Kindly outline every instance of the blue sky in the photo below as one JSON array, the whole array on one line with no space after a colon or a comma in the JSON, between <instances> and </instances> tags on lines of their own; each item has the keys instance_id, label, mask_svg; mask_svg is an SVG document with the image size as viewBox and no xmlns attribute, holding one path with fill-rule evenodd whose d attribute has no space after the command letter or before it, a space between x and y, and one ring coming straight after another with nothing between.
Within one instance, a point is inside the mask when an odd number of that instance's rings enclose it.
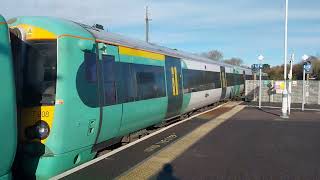
<instances>
[{"instance_id":1,"label":"blue sky","mask_svg":"<svg viewBox=\"0 0 320 180\"><path fill-rule=\"evenodd\" d=\"M53 1L35 0L30 0L22 2L18 0L5 0L6 2L1 6L0 11L6 18L29 15L36 16L50 16L61 17L88 24L93 24L98 23L104 25L109 31L144 40L144 14L145 6L148 5L150 9L150 15L152 19L150 37L151 42L173 48L194 53L199 53L214 49L222 51L225 58L238 57L242 58L247 66L257 62L257 56L262 53L265 58L265 62L274 65L282 64L284 57L283 47L284 41L284 14L285 0L230 0L226 1L218 0L123 0L92 0L88 1L70 0L57 0ZM300 61L302 54L314 55L320 55L320 0L289 0L289 53L295 52L296 56L296 61Z\"/></svg>"}]
</instances>

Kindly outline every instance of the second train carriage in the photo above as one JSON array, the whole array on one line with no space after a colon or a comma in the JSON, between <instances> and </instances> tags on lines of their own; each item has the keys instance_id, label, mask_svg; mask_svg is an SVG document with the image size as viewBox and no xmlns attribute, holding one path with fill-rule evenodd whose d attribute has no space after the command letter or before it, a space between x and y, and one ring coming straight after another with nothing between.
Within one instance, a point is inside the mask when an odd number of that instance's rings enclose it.
<instances>
[{"instance_id":1,"label":"second train carriage","mask_svg":"<svg viewBox=\"0 0 320 180\"><path fill-rule=\"evenodd\" d=\"M21 45L14 51L19 54L16 60L22 67L18 73L23 77L21 84L23 95L20 103L22 107L21 115L20 140L22 144L21 156L25 173L30 175L34 174L38 179L46 179L94 158L97 151L119 141L125 135L161 122L171 118L218 101L240 95L244 90L244 80L252 72L248 69L211 61L202 57L131 39L63 19L44 17L18 17L10 21L10 27L20 33Z\"/></svg>"}]
</instances>

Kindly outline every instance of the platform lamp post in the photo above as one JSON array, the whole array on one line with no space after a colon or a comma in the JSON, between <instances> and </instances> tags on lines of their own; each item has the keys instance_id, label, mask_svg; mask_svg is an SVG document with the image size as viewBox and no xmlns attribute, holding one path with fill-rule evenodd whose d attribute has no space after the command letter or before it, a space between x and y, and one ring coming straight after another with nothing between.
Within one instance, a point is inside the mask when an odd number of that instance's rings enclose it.
<instances>
[{"instance_id":1,"label":"platform lamp post","mask_svg":"<svg viewBox=\"0 0 320 180\"><path fill-rule=\"evenodd\" d=\"M264 59L265 58L261 55L258 56L259 64L259 109L261 109L261 105L262 89L262 62Z\"/></svg>"},{"instance_id":2,"label":"platform lamp post","mask_svg":"<svg viewBox=\"0 0 320 180\"><path fill-rule=\"evenodd\" d=\"M293 68L294 56L294 52L291 56L290 63L290 70L288 76L289 81L288 94L288 112L289 116L291 112L291 105L292 95L291 97L292 93L292 78Z\"/></svg>"},{"instance_id":3,"label":"platform lamp post","mask_svg":"<svg viewBox=\"0 0 320 180\"><path fill-rule=\"evenodd\" d=\"M309 57L308 55L304 55L302 56L303 64L304 64L303 67L303 83L302 90L303 94L302 99L302 111L304 111L305 99L305 80L306 68L305 68L307 60Z\"/></svg>"},{"instance_id":4,"label":"platform lamp post","mask_svg":"<svg viewBox=\"0 0 320 180\"><path fill-rule=\"evenodd\" d=\"M288 33L288 0L285 0L285 32L284 49L284 87L282 101L282 113L281 117L284 118L289 118L287 113L288 111L288 101L287 80L287 55Z\"/></svg>"}]
</instances>

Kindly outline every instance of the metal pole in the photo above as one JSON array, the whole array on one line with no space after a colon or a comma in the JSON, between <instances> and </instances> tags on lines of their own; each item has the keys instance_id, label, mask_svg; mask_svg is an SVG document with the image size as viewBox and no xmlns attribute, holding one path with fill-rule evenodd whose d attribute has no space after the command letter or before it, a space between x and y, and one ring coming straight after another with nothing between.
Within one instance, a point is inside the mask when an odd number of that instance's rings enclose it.
<instances>
[{"instance_id":1,"label":"metal pole","mask_svg":"<svg viewBox=\"0 0 320 180\"><path fill-rule=\"evenodd\" d=\"M261 97L262 87L262 78L260 77L262 77L261 73L262 75L262 70L260 66L259 77L259 109L261 109L261 99L262 95Z\"/></svg>"},{"instance_id":2,"label":"metal pole","mask_svg":"<svg viewBox=\"0 0 320 180\"><path fill-rule=\"evenodd\" d=\"M261 100L262 94L262 62L264 58L262 55L260 55L258 56L259 64L259 109L261 109L261 104L262 98Z\"/></svg>"},{"instance_id":3,"label":"metal pole","mask_svg":"<svg viewBox=\"0 0 320 180\"><path fill-rule=\"evenodd\" d=\"M292 54L290 64L289 79L288 95L288 113L290 116L291 110L291 105L292 95L291 97L292 93L292 73L293 69L292 71L294 59L294 54Z\"/></svg>"},{"instance_id":4,"label":"metal pole","mask_svg":"<svg viewBox=\"0 0 320 180\"><path fill-rule=\"evenodd\" d=\"M287 102L288 100L287 95L288 97L287 87L286 82L287 84L287 43L288 37L287 39L288 23L288 0L285 0L286 4L285 5L285 34L284 49L285 53L284 54L284 88L283 92L282 107L282 113L281 117L284 118L288 118L287 111L288 111Z\"/></svg>"},{"instance_id":5,"label":"metal pole","mask_svg":"<svg viewBox=\"0 0 320 180\"><path fill-rule=\"evenodd\" d=\"M304 111L305 97L305 68L303 68L303 88L302 86L303 93L302 106L302 111Z\"/></svg>"},{"instance_id":6,"label":"metal pole","mask_svg":"<svg viewBox=\"0 0 320 180\"><path fill-rule=\"evenodd\" d=\"M146 42L149 42L149 21L152 19L149 19L148 5L147 7L146 5L146 10L145 21L146 25L145 26Z\"/></svg>"},{"instance_id":7,"label":"metal pole","mask_svg":"<svg viewBox=\"0 0 320 180\"><path fill-rule=\"evenodd\" d=\"M284 89L287 90L287 83L286 85L287 79L287 52L288 36L288 0L286 0L285 15L285 39L284 48L285 52L284 57L285 55L284 60L284 79L285 83L284 85Z\"/></svg>"}]
</instances>

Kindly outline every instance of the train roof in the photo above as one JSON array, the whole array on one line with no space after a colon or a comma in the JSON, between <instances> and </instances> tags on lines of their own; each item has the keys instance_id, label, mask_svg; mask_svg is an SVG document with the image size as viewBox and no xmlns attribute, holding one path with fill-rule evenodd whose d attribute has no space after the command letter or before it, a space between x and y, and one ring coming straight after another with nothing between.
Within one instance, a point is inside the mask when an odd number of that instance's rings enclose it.
<instances>
[{"instance_id":1,"label":"train roof","mask_svg":"<svg viewBox=\"0 0 320 180\"><path fill-rule=\"evenodd\" d=\"M185 52L178 50L172 49L143 41L130 38L114 33L107 32L97 28L76 22L75 22L61 18L51 17L30 16L32 17L25 16L27 17L19 17L11 19L7 22L11 25L9 26L14 26L18 24L28 24L32 25L49 30L57 35L69 33L72 31L72 33L83 37L90 38L90 36L94 36L98 40L104 41L110 43L143 50L157 53L175 57L191 60L207 63L213 64L217 64L222 66L231 67L236 67L243 70L249 71L251 69L243 67L227 64L222 62L214 61L210 59L194 54Z\"/></svg>"},{"instance_id":2,"label":"train roof","mask_svg":"<svg viewBox=\"0 0 320 180\"><path fill-rule=\"evenodd\" d=\"M126 37L118 34L114 33L107 32L90 26L79 23L77 23L81 26L91 32L96 39L104 41L115 44L133 48L138 49L140 49L166 55L187 59L194 60L207 63L213 64L217 64L223 66L232 67L236 67L245 70L250 70L250 68L246 68L244 67L227 64L222 62L214 61L210 59L193 54L174 49L172 49L162 46L151 43L148 43L144 41Z\"/></svg>"}]
</instances>

